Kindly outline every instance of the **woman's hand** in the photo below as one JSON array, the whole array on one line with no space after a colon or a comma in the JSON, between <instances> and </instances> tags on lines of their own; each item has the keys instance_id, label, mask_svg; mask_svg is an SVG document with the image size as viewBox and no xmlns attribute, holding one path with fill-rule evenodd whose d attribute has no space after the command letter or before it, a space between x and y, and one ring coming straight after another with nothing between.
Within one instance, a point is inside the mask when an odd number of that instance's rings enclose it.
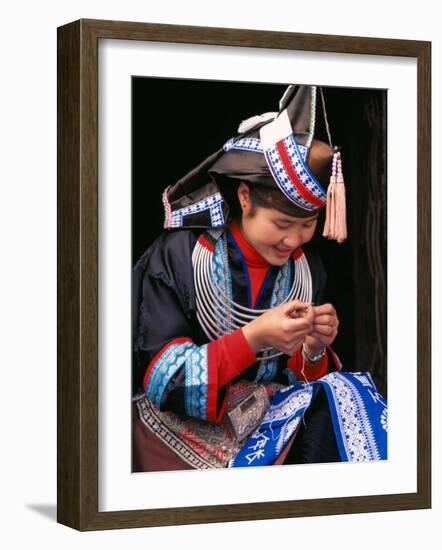
<instances>
[{"instance_id":1,"label":"woman's hand","mask_svg":"<svg viewBox=\"0 0 442 550\"><path fill-rule=\"evenodd\" d=\"M312 333L314 316L313 307L309 304L296 300L288 303L280 305L271 309L246 325L242 329L243 333L254 353L258 353L263 347L270 346L275 348L290 356L301 346L307 335Z\"/></svg>"},{"instance_id":2,"label":"woman's hand","mask_svg":"<svg viewBox=\"0 0 442 550\"><path fill-rule=\"evenodd\" d=\"M339 322L336 311L332 304L324 304L320 306L314 306L312 307L314 315L312 326L312 331L305 337L305 345L307 354L312 356L322 351L325 346L330 346L335 339L338 332Z\"/></svg>"}]
</instances>

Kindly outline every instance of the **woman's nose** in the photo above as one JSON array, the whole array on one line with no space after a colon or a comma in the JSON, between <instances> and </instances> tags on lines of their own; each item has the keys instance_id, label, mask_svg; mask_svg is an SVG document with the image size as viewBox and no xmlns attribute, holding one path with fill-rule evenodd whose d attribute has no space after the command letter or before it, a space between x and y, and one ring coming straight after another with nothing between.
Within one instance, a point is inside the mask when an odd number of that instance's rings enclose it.
<instances>
[{"instance_id":1,"label":"woman's nose","mask_svg":"<svg viewBox=\"0 0 442 550\"><path fill-rule=\"evenodd\" d=\"M285 247L294 249L298 247L301 243L300 235L297 233L293 233L284 237L283 242L283 243Z\"/></svg>"}]
</instances>

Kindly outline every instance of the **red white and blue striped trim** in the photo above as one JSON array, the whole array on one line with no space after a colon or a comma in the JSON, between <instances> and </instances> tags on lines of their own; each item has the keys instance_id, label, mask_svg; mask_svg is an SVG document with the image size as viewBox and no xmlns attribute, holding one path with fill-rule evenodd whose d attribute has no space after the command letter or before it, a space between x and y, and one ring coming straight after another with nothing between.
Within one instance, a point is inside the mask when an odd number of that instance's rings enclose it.
<instances>
[{"instance_id":1,"label":"red white and blue striped trim","mask_svg":"<svg viewBox=\"0 0 442 550\"><path fill-rule=\"evenodd\" d=\"M299 145L297 144L293 134L279 141L273 146L266 149L264 153L267 163L275 181L286 197L299 207L308 211L312 211L324 206L326 201L326 192L311 172L306 162Z\"/></svg>"}]
</instances>

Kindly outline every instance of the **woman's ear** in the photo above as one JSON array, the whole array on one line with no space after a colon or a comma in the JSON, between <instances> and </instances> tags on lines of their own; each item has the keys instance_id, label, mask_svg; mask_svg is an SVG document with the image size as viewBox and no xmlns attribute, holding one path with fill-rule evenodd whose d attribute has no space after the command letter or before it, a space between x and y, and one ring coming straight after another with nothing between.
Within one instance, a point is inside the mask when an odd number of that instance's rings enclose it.
<instances>
[{"instance_id":1,"label":"woman's ear","mask_svg":"<svg viewBox=\"0 0 442 550\"><path fill-rule=\"evenodd\" d=\"M250 213L252 205L251 203L250 192L249 188L247 184L243 182L241 182L238 187L237 191L238 199L241 209L243 215L247 215Z\"/></svg>"}]
</instances>

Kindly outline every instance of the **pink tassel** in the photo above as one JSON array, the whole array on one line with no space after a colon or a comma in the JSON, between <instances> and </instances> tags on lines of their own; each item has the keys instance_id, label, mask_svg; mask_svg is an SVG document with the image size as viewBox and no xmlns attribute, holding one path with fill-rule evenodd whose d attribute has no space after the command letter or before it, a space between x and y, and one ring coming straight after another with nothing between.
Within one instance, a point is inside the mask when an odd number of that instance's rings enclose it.
<instances>
[{"instance_id":1,"label":"pink tassel","mask_svg":"<svg viewBox=\"0 0 442 550\"><path fill-rule=\"evenodd\" d=\"M336 220L336 225L335 238L339 244L345 241L347 237L346 210L346 201L345 184L342 169L342 161L339 153L338 152L337 173L336 185L335 204L336 208L335 212Z\"/></svg>"},{"instance_id":2,"label":"pink tassel","mask_svg":"<svg viewBox=\"0 0 442 550\"><path fill-rule=\"evenodd\" d=\"M345 241L347 237L346 214L346 204L345 187L342 169L342 163L339 152L335 152L333 158L332 173L327 191L326 208L326 218L324 227L323 236L341 243Z\"/></svg>"},{"instance_id":3,"label":"pink tassel","mask_svg":"<svg viewBox=\"0 0 442 550\"><path fill-rule=\"evenodd\" d=\"M336 183L337 157L336 159L336 152L333 156L332 168L332 172L330 178L329 185L327 190L326 205L326 215L323 233L323 236L327 238L333 238L335 221L334 223L334 199Z\"/></svg>"},{"instance_id":4,"label":"pink tassel","mask_svg":"<svg viewBox=\"0 0 442 550\"><path fill-rule=\"evenodd\" d=\"M347 238L346 211L346 202L345 187L343 178L339 179L338 177L337 187L336 208L336 239L338 243L344 242Z\"/></svg>"}]
</instances>

